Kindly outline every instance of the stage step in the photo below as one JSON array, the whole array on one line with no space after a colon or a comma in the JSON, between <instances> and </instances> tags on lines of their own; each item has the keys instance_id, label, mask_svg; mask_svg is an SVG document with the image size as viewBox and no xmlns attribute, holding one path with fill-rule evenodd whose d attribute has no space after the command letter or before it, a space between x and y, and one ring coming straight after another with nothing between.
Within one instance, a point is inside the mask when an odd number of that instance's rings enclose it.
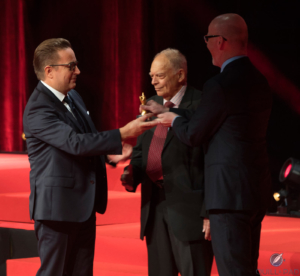
<instances>
[{"instance_id":1,"label":"stage step","mask_svg":"<svg viewBox=\"0 0 300 276\"><path fill-rule=\"evenodd\" d=\"M141 265L147 267L147 253L146 242L144 239L143 241L139 239L140 226L139 223L132 223L130 224L101 226L97 227L96 249L95 254L95 261L109 263L113 263L130 265L134 266ZM218 276L215 260L212 267L212 272L211 276Z\"/></svg>"},{"instance_id":2,"label":"stage step","mask_svg":"<svg viewBox=\"0 0 300 276\"><path fill-rule=\"evenodd\" d=\"M128 276L130 275L134 276L147 275L147 253L145 241L141 241L139 238L139 223L130 223L128 224L97 226L96 231L95 257L94 260L94 276ZM39 267L40 263L39 258L25 258L21 259L7 260L7 276L34 276ZM20 225L16 224L14 226L18 227ZM8 223L2 225L8 226Z\"/></svg>"},{"instance_id":3,"label":"stage step","mask_svg":"<svg viewBox=\"0 0 300 276\"><path fill-rule=\"evenodd\" d=\"M97 225L119 224L135 222L139 222L140 218L140 206L141 202L140 197L141 196L140 192L132 193L116 191L108 191L108 204L106 213L103 215L97 214ZM0 221L18 222L25 223L33 223L33 221L30 221L29 214L29 193L2 193L0 196Z\"/></svg>"},{"instance_id":4,"label":"stage step","mask_svg":"<svg viewBox=\"0 0 300 276\"><path fill-rule=\"evenodd\" d=\"M98 226L96 230L95 261L109 263L114 263L137 266L136 265L147 267L147 255L146 242L139 239L140 225L139 223L128 223L130 224L114 225Z\"/></svg>"},{"instance_id":5,"label":"stage step","mask_svg":"<svg viewBox=\"0 0 300 276\"><path fill-rule=\"evenodd\" d=\"M27 154L0 154L0 194L3 193L26 192L30 192L30 185L29 180L30 166ZM122 173L123 173L124 167L128 165L129 161L124 162L120 162L116 167L106 164L108 185L108 190L115 191L125 191L124 187L121 184L120 178ZM141 191L139 186L137 191Z\"/></svg>"},{"instance_id":6,"label":"stage step","mask_svg":"<svg viewBox=\"0 0 300 276\"><path fill-rule=\"evenodd\" d=\"M117 276L136 275L147 275L147 252L145 240L141 241L139 237L140 226L139 223L130 223L128 224L97 226L96 231L95 259L94 275L106 275L108 276L113 275ZM27 259L21 259L7 260L7 276L18 275L30 276L35 274L39 266L39 258L29 258ZM213 268L212 275L216 275L217 271L214 263ZM20 274L20 271L26 271L27 274Z\"/></svg>"},{"instance_id":7,"label":"stage step","mask_svg":"<svg viewBox=\"0 0 300 276\"><path fill-rule=\"evenodd\" d=\"M30 167L27 154L0 154L0 193L23 192L30 192L29 177Z\"/></svg>"}]
</instances>

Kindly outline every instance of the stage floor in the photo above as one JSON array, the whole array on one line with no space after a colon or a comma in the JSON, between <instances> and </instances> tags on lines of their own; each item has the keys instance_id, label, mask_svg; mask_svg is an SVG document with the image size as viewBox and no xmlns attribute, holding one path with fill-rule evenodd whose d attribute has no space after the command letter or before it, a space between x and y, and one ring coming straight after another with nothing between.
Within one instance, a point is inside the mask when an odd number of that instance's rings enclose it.
<instances>
[{"instance_id":1,"label":"stage floor","mask_svg":"<svg viewBox=\"0 0 300 276\"><path fill-rule=\"evenodd\" d=\"M139 219L140 197L138 192L135 197L128 197L120 183L119 178L125 165L124 164L115 169L108 167L109 198L108 204L109 212L105 216L100 216L100 220L107 223L98 222L96 243L94 275L111 276L147 275L147 255L145 242L139 239ZM300 219L270 216L266 216L262 224L259 264L260 275L300 275ZM28 206L29 186L29 165L27 155L0 154L0 229L23 229L27 231L33 231L33 225L29 218ZM39 258L23 258L7 260L7 276L34 276L39 265ZM277 267L271 264L270 259L273 254L282 254L282 264ZM120 210L124 210L124 205L135 211L132 217L123 212L120 216ZM216 267L214 262L211 276L218 276ZM11 212L10 217L6 215Z\"/></svg>"}]
</instances>

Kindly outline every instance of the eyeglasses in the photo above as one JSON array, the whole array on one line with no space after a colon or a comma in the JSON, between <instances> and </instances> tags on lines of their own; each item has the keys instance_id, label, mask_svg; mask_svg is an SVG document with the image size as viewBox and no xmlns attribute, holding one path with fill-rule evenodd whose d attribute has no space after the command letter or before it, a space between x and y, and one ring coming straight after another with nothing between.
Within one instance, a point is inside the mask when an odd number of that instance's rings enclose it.
<instances>
[{"instance_id":1,"label":"eyeglasses","mask_svg":"<svg viewBox=\"0 0 300 276\"><path fill-rule=\"evenodd\" d=\"M71 62L67 64L58 64L48 65L51 66L65 66L69 67L69 70L74 72L76 68L77 64L78 66L78 61L74 62Z\"/></svg>"},{"instance_id":2,"label":"eyeglasses","mask_svg":"<svg viewBox=\"0 0 300 276\"><path fill-rule=\"evenodd\" d=\"M209 38L220 37L221 36L226 42L227 40L227 39L221 35L205 35L204 37L204 41L207 43L209 39Z\"/></svg>"}]
</instances>

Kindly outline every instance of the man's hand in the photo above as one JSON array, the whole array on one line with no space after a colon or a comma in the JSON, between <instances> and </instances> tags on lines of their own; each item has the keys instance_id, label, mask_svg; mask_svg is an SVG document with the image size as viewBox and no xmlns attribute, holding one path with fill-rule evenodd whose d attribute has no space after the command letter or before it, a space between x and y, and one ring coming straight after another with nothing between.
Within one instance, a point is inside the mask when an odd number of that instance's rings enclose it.
<instances>
[{"instance_id":1,"label":"man's hand","mask_svg":"<svg viewBox=\"0 0 300 276\"><path fill-rule=\"evenodd\" d=\"M205 233L204 239L205 237L205 240L209 240L209 241L211 240L210 227L210 223L209 219L205 218L203 220L203 231L201 231Z\"/></svg>"},{"instance_id":2,"label":"man's hand","mask_svg":"<svg viewBox=\"0 0 300 276\"><path fill-rule=\"evenodd\" d=\"M123 141L130 138L136 137L143 133L145 131L155 126L159 123L157 120L149 121L145 121L149 118L153 116L152 112L148 114L144 115L141 117L128 123L128 124L123 127L119 128L120 132L122 141Z\"/></svg>"},{"instance_id":3,"label":"man's hand","mask_svg":"<svg viewBox=\"0 0 300 276\"><path fill-rule=\"evenodd\" d=\"M146 110L152 112L150 113L159 114L170 111L168 110L170 109L166 107L162 105L161 105L156 102L152 100L149 100L146 105L141 105L140 107L140 111L142 110Z\"/></svg>"},{"instance_id":4,"label":"man's hand","mask_svg":"<svg viewBox=\"0 0 300 276\"><path fill-rule=\"evenodd\" d=\"M120 181L121 179L122 185L127 189L125 190L132 191L134 190L133 183L133 174L132 167L133 166L129 165L126 170L125 170L121 176L121 177Z\"/></svg>"},{"instance_id":5,"label":"man's hand","mask_svg":"<svg viewBox=\"0 0 300 276\"><path fill-rule=\"evenodd\" d=\"M172 112L165 112L167 113L160 114L156 117L158 117L158 121L164 126L169 127L171 127L171 125L173 121L173 120L177 115L178 117L178 115Z\"/></svg>"},{"instance_id":6,"label":"man's hand","mask_svg":"<svg viewBox=\"0 0 300 276\"><path fill-rule=\"evenodd\" d=\"M117 164L117 163L121 161L125 161L129 159L131 157L132 151L132 146L129 144L123 143L122 154L123 155L107 155L107 157L109 161Z\"/></svg>"}]
</instances>

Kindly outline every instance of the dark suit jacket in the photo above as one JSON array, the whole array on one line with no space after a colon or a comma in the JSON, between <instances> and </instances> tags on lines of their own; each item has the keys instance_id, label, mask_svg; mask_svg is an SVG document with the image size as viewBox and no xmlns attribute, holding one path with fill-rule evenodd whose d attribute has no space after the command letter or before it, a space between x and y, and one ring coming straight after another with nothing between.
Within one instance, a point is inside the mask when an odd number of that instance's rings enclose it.
<instances>
[{"instance_id":1,"label":"dark suit jacket","mask_svg":"<svg viewBox=\"0 0 300 276\"><path fill-rule=\"evenodd\" d=\"M203 96L200 105L192 117L183 110L171 110L187 117L179 117L174 121L173 130L178 138L186 144L195 146L205 144L205 201L207 209L257 210L267 208L268 201L270 194L270 179L265 137L271 108L271 92L266 79L251 63L249 59L245 57L231 62L225 67L224 71L206 82L203 91Z\"/></svg>"},{"instance_id":2,"label":"dark suit jacket","mask_svg":"<svg viewBox=\"0 0 300 276\"><path fill-rule=\"evenodd\" d=\"M105 212L107 201L107 193L106 170L103 156L98 156L104 154L121 154L122 150L121 141L119 130L106 131L98 133L79 94L75 90L71 90L68 94L73 100L91 129L93 133L83 133L77 121L58 98L40 82L30 97L25 109L23 120L31 169L30 176L30 185L31 189L30 200L30 217L36 220L48 220L78 222L83 222L90 217L94 209L101 214Z\"/></svg>"},{"instance_id":3,"label":"dark suit jacket","mask_svg":"<svg viewBox=\"0 0 300 276\"><path fill-rule=\"evenodd\" d=\"M172 129L169 129L162 153L162 164L164 183L164 188L169 219L173 233L182 241L188 241L197 240L203 238L202 227L203 220L201 216L205 216L203 201L204 201L203 164L204 160L202 147L197 147L193 148L182 143L174 136ZM133 171L135 187L142 182L141 226L141 240L144 236L149 212L153 183L145 172L147 164L148 152L155 128L152 128L138 137L137 145L134 148L131 163L133 167ZM201 96L201 92L191 87L188 87L179 107L195 110L199 104ZM152 99L163 105L163 98L155 95Z\"/></svg>"}]
</instances>

